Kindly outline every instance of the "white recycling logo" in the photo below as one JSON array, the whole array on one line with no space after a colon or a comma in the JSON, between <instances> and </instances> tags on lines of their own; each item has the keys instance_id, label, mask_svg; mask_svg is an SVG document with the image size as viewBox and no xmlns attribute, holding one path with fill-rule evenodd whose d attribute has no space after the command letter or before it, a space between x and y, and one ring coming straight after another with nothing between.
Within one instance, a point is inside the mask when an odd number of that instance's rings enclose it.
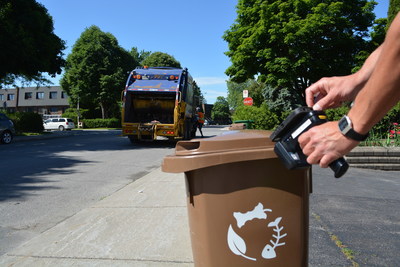
<instances>
[{"instance_id":1,"label":"white recycling logo","mask_svg":"<svg viewBox=\"0 0 400 267\"><path fill-rule=\"evenodd\" d=\"M281 231L285 228L279 225L283 217L279 217L274 220L268 223L268 227L272 227L275 234L272 235L273 239L271 239L261 252L261 256L265 259L271 259L276 258L276 247L283 246L287 243L281 241L287 234ZM238 228L240 228L245 225L249 221L256 219L267 219L267 212L272 212L272 209L264 209L263 204L258 202L258 205L251 211L244 213L238 212L234 212L233 215L236 220ZM246 255L246 251L247 249L245 241L234 231L232 226L230 223L228 230L227 242L230 249L234 254L241 256L252 261L256 261L257 259Z\"/></svg>"}]
</instances>

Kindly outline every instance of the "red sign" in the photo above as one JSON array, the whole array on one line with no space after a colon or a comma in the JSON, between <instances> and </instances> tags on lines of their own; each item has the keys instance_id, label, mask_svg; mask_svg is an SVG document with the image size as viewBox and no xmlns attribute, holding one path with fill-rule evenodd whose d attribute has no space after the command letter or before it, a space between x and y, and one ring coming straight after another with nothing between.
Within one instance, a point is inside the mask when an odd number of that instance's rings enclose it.
<instances>
[{"instance_id":1,"label":"red sign","mask_svg":"<svg viewBox=\"0 0 400 267\"><path fill-rule=\"evenodd\" d=\"M246 97L243 101L244 105L252 106L253 104L253 99L250 97Z\"/></svg>"}]
</instances>

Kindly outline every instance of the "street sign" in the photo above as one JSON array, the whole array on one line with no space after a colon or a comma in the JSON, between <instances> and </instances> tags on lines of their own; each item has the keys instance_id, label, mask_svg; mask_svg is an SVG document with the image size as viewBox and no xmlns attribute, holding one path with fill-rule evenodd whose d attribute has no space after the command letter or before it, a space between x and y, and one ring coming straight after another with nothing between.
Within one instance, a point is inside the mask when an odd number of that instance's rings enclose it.
<instances>
[{"instance_id":1,"label":"street sign","mask_svg":"<svg viewBox=\"0 0 400 267\"><path fill-rule=\"evenodd\" d=\"M246 97L243 101L244 105L252 106L253 104L253 99L250 97Z\"/></svg>"},{"instance_id":2,"label":"street sign","mask_svg":"<svg viewBox=\"0 0 400 267\"><path fill-rule=\"evenodd\" d=\"M248 90L243 90L243 98L247 98L248 96Z\"/></svg>"}]
</instances>

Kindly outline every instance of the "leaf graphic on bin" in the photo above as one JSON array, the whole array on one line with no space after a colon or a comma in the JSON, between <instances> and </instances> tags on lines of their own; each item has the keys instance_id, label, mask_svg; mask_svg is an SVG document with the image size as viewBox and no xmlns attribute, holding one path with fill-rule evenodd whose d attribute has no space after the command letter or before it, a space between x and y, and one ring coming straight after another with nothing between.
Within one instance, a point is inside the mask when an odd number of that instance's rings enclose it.
<instances>
[{"instance_id":1,"label":"leaf graphic on bin","mask_svg":"<svg viewBox=\"0 0 400 267\"><path fill-rule=\"evenodd\" d=\"M229 226L228 235L228 244L231 250L237 255L244 255L246 252L246 245L243 239L232 229L232 225Z\"/></svg>"},{"instance_id":2,"label":"leaf graphic on bin","mask_svg":"<svg viewBox=\"0 0 400 267\"><path fill-rule=\"evenodd\" d=\"M235 254L251 260L256 261L256 259L254 258L249 257L245 255L247 249L244 240L233 230L232 225L230 225L228 231L228 245L232 252Z\"/></svg>"}]
</instances>

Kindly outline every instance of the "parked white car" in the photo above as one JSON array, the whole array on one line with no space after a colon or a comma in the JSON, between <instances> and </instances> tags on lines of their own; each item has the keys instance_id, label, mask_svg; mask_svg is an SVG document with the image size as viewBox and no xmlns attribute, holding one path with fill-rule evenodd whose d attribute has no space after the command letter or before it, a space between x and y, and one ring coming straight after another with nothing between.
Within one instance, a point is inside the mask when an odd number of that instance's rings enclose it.
<instances>
[{"instance_id":1,"label":"parked white car","mask_svg":"<svg viewBox=\"0 0 400 267\"><path fill-rule=\"evenodd\" d=\"M45 130L57 130L61 131L74 129L75 127L75 125L72 119L66 118L51 118L53 119L48 119L44 121L43 125Z\"/></svg>"}]
</instances>

